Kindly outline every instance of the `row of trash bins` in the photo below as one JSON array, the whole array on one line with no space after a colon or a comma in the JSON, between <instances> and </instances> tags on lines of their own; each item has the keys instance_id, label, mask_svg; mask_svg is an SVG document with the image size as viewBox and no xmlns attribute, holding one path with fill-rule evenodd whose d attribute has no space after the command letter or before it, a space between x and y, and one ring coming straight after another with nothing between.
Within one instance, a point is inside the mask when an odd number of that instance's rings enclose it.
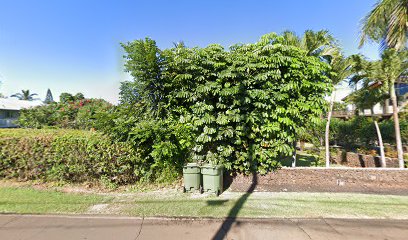
<instances>
[{"instance_id":1,"label":"row of trash bins","mask_svg":"<svg viewBox=\"0 0 408 240\"><path fill-rule=\"evenodd\" d=\"M188 163L183 169L183 175L184 183L183 192L190 192L199 191L200 193L209 192L213 193L218 196L222 193L223 189L223 166L219 165L214 165L208 164L204 165L200 165L196 163Z\"/></svg>"}]
</instances>

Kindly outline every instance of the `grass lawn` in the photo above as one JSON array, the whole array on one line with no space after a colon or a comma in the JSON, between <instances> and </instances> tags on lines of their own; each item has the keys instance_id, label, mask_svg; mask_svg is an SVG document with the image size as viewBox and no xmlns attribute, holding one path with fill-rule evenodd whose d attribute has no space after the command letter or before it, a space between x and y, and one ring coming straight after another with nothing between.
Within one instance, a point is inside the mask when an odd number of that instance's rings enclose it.
<instances>
[{"instance_id":1,"label":"grass lawn","mask_svg":"<svg viewBox=\"0 0 408 240\"><path fill-rule=\"evenodd\" d=\"M321 163L319 163L318 158L317 156L303 152L298 151L296 155L296 166L301 167L321 166L325 166L323 162ZM281 160L281 162L282 166L291 167L292 165L292 158L290 157L288 157Z\"/></svg>"},{"instance_id":2,"label":"grass lawn","mask_svg":"<svg viewBox=\"0 0 408 240\"><path fill-rule=\"evenodd\" d=\"M138 216L198 217L255 217L259 218L272 217L281 218L286 217L309 218L325 217L342 218L387 218L408 219L408 196L377 195L342 193L264 193L256 192L251 194L231 192L225 192L219 197L194 194L184 194L175 190L167 190L132 193L116 193L92 194L64 193L53 190L38 190L28 187L0 187L0 213L70 213L93 214L104 214Z\"/></svg>"},{"instance_id":3,"label":"grass lawn","mask_svg":"<svg viewBox=\"0 0 408 240\"><path fill-rule=\"evenodd\" d=\"M96 204L110 199L99 195L81 194L69 194L53 191L36 190L32 188L22 187L24 188L6 187L0 187L0 213L54 213L52 214L61 213L85 213L89 207Z\"/></svg>"},{"instance_id":4,"label":"grass lawn","mask_svg":"<svg viewBox=\"0 0 408 240\"><path fill-rule=\"evenodd\" d=\"M160 196L147 196L134 199L125 203L121 203L121 212L128 215L147 216L192 216L221 217L229 216L232 217L259 217L263 218L270 217L293 217L306 218L329 217L362 218L408 218L408 196L395 196L331 193L254 193L250 194L227 192L218 198L214 197L194 198L188 195L177 195L172 197Z\"/></svg>"}]
</instances>

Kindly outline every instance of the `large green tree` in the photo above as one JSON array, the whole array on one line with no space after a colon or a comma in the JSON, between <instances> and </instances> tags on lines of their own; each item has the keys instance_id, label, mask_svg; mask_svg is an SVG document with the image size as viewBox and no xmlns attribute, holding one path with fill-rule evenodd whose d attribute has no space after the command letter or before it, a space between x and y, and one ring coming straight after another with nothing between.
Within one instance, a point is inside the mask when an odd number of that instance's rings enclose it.
<instances>
[{"instance_id":1,"label":"large green tree","mask_svg":"<svg viewBox=\"0 0 408 240\"><path fill-rule=\"evenodd\" d=\"M124 45L127 60L126 67L134 78L134 89L129 93L137 93L135 106L146 111L141 111L129 133L132 140L146 143L150 142L149 146L157 145L157 139L169 145L163 136L156 132L166 126L173 126L177 123L184 127L191 126L191 134L194 138L191 155L193 160L222 164L229 170L244 172L256 171L264 173L278 166L279 158L292 154L297 134L311 122L318 122L325 105L324 97L330 90L330 81L327 75L330 69L329 65L300 47L287 43L284 36L273 34L267 34L254 44L235 45L228 50L216 44L203 48L188 48L183 43L162 51L157 48L151 39L140 40ZM158 121L157 114L149 114L153 111L157 111L164 121L175 121L157 128L151 125ZM158 153L145 154L147 162L149 156L154 158L161 155L172 155L167 151ZM154 136L155 140L147 142L147 137ZM123 118L123 127L130 121ZM158 130L149 131L150 127ZM153 146L154 151L160 148Z\"/></svg>"},{"instance_id":2,"label":"large green tree","mask_svg":"<svg viewBox=\"0 0 408 240\"><path fill-rule=\"evenodd\" d=\"M369 39L370 39L381 44L381 49L389 48L393 48L400 50L406 47L408 28L408 0L380 0L363 20L361 32L360 45L361 46Z\"/></svg>"},{"instance_id":3,"label":"large green tree","mask_svg":"<svg viewBox=\"0 0 408 240\"><path fill-rule=\"evenodd\" d=\"M296 46L306 51L308 56L314 56L318 58L322 61L332 65L332 72L327 74L330 76L333 87L334 87L341 81L349 75L349 59L344 59L340 52L339 47L334 37L326 30L314 31L310 30L306 30L302 36L297 36L293 31L285 31L283 34L285 44ZM331 96L326 126L325 137L326 159L326 167L329 167L330 159L329 145L330 123L335 95ZM292 166L295 166L296 156L293 156L293 162Z\"/></svg>"},{"instance_id":4,"label":"large green tree","mask_svg":"<svg viewBox=\"0 0 408 240\"><path fill-rule=\"evenodd\" d=\"M164 86L163 78L162 75L165 62L160 49L157 46L154 40L147 38L143 40L138 40L122 44L122 46L126 53L125 58L127 60L125 64L125 70L133 77L133 81L123 82L121 86L121 102L130 103L137 101L141 101L150 106L147 107L157 114L162 113L162 106L165 101Z\"/></svg>"}]
</instances>

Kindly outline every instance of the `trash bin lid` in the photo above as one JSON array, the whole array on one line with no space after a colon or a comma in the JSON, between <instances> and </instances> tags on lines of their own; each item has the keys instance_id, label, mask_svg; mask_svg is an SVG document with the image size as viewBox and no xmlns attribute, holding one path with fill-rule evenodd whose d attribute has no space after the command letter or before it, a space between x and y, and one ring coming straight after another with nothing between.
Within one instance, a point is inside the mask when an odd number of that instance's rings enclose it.
<instances>
[{"instance_id":1,"label":"trash bin lid","mask_svg":"<svg viewBox=\"0 0 408 240\"><path fill-rule=\"evenodd\" d=\"M198 167L198 164L196 163L187 163L187 165L185 166L192 167Z\"/></svg>"},{"instance_id":2,"label":"trash bin lid","mask_svg":"<svg viewBox=\"0 0 408 240\"><path fill-rule=\"evenodd\" d=\"M223 167L223 165L216 165L210 164L206 164L201 167L203 168L218 169L224 168Z\"/></svg>"}]
</instances>

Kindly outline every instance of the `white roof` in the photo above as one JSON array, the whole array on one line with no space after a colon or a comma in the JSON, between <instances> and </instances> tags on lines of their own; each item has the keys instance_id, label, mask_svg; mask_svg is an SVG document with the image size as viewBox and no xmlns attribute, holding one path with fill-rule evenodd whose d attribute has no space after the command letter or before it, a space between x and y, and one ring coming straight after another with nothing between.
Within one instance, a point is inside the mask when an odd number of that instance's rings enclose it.
<instances>
[{"instance_id":1,"label":"white roof","mask_svg":"<svg viewBox=\"0 0 408 240\"><path fill-rule=\"evenodd\" d=\"M43 102L39 100L31 101L24 100L20 100L16 98L0 98L0 110L19 110L27 108L29 108L42 105L44 103Z\"/></svg>"}]
</instances>

